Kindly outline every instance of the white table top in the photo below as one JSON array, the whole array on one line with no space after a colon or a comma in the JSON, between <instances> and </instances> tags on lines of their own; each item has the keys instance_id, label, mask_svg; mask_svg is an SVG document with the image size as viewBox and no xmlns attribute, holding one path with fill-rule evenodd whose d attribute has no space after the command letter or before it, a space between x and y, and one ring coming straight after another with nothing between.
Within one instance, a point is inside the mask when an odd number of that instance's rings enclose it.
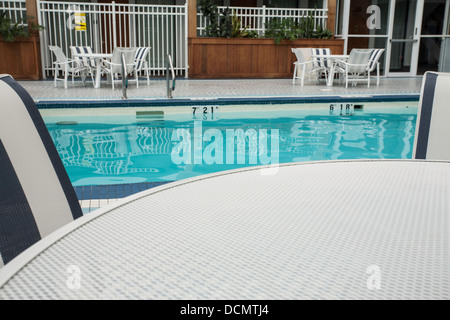
<instances>
[{"instance_id":1,"label":"white table top","mask_svg":"<svg viewBox=\"0 0 450 320\"><path fill-rule=\"evenodd\" d=\"M312 57L319 58L333 59L337 59L348 58L349 56L350 55L345 55L341 54L337 55L332 54L330 55L312 55Z\"/></svg>"},{"instance_id":2,"label":"white table top","mask_svg":"<svg viewBox=\"0 0 450 320\"><path fill-rule=\"evenodd\" d=\"M0 299L230 299L450 299L450 163L406 160L368 160L285 164L269 174L255 167L214 174L176 182L143 192L119 203L111 209L104 208L89 214L60 230L33 247L0 270Z\"/></svg>"},{"instance_id":3,"label":"white table top","mask_svg":"<svg viewBox=\"0 0 450 320\"><path fill-rule=\"evenodd\" d=\"M112 56L112 54L104 53L74 53L74 56L81 57L98 58L111 58Z\"/></svg>"}]
</instances>

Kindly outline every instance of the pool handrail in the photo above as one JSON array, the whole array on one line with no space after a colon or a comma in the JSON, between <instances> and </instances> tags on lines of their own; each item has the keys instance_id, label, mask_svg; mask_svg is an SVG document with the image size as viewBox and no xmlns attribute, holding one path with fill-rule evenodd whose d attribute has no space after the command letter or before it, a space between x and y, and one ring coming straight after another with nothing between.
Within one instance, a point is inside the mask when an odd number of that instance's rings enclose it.
<instances>
[{"instance_id":1,"label":"pool handrail","mask_svg":"<svg viewBox=\"0 0 450 320\"><path fill-rule=\"evenodd\" d=\"M166 71L167 85L167 98L171 99L172 98L173 98L172 92L175 90L175 82L176 80L173 65L171 55L167 55ZM170 86L170 85L170 76L171 74L172 86ZM170 75L169 73L170 71Z\"/></svg>"}]
</instances>

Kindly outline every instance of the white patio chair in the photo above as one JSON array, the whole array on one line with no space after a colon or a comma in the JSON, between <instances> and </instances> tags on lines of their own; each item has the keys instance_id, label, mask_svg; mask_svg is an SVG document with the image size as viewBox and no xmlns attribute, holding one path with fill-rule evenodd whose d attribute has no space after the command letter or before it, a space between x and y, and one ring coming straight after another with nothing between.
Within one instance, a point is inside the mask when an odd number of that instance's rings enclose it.
<instances>
[{"instance_id":1,"label":"white patio chair","mask_svg":"<svg viewBox=\"0 0 450 320\"><path fill-rule=\"evenodd\" d=\"M291 50L296 56L297 60L294 64L293 83L294 85L297 78L301 80L301 86L305 85L304 84L304 78L307 73L310 82L312 74L317 82L318 80L319 74L319 69L314 66L314 62L311 58L311 48L292 48Z\"/></svg>"},{"instance_id":2,"label":"white patio chair","mask_svg":"<svg viewBox=\"0 0 450 320\"><path fill-rule=\"evenodd\" d=\"M92 48L88 46L70 46L70 52L71 50L73 60L76 62L79 68L86 68L88 74L91 76L92 82L94 82L95 72L97 68L97 62L93 59L85 57L77 57L76 54L79 53L92 53Z\"/></svg>"},{"instance_id":3,"label":"white patio chair","mask_svg":"<svg viewBox=\"0 0 450 320\"><path fill-rule=\"evenodd\" d=\"M371 52L369 59L369 65L368 72L369 74L373 72L376 68L377 74L376 73L377 82L377 86L379 85L380 71L380 65L379 60L385 49L373 49Z\"/></svg>"},{"instance_id":4,"label":"white patio chair","mask_svg":"<svg viewBox=\"0 0 450 320\"><path fill-rule=\"evenodd\" d=\"M135 62L136 48L126 48L118 47L113 50L111 61L104 59L102 60L105 65L105 69L104 69L107 74L112 85L112 90L114 90L114 82L121 82L123 77L122 72L122 53L125 57L125 62L127 69L127 75L133 74L135 66Z\"/></svg>"},{"instance_id":5,"label":"white patio chair","mask_svg":"<svg viewBox=\"0 0 450 320\"><path fill-rule=\"evenodd\" d=\"M57 87L57 81L63 81L65 90L68 86L67 81L69 76L73 77L72 78L72 83L74 83L74 78L80 76L82 79L84 86L85 84L85 80L86 76L89 72L88 68L82 65L77 64L75 60L68 59L60 47L56 46L49 46L49 48L53 53L57 59L53 63L55 67L54 86ZM60 70L62 73L62 78L59 77Z\"/></svg>"},{"instance_id":6,"label":"white patio chair","mask_svg":"<svg viewBox=\"0 0 450 320\"><path fill-rule=\"evenodd\" d=\"M335 71L339 72L343 76L345 80L346 88L348 88L348 82L351 81L355 85L360 81L367 81L368 88L370 85L370 79L369 58L371 54L372 50L362 49L352 49L349 56L347 60L337 60L336 62Z\"/></svg>"},{"instance_id":7,"label":"white patio chair","mask_svg":"<svg viewBox=\"0 0 450 320\"><path fill-rule=\"evenodd\" d=\"M443 160L450 160L450 142L447 140L450 136L450 128L448 121L450 118L450 110L449 106L450 98L450 73L426 72L423 77L416 123L415 137L413 149L413 159Z\"/></svg>"},{"instance_id":8,"label":"white patio chair","mask_svg":"<svg viewBox=\"0 0 450 320\"><path fill-rule=\"evenodd\" d=\"M30 246L59 228L83 215L77 197L55 146L40 114L31 96L10 75L0 75L0 95L2 99L0 106L0 267L4 266Z\"/></svg>"},{"instance_id":9,"label":"white patio chair","mask_svg":"<svg viewBox=\"0 0 450 320\"><path fill-rule=\"evenodd\" d=\"M138 47L136 50L135 59L134 57L135 64L133 73L134 79L129 79L129 81L135 81L138 89L139 87L139 73L143 71L145 75L147 80L147 85L151 84L150 83L150 76L148 64L147 59L148 54L151 48L149 47Z\"/></svg>"},{"instance_id":10,"label":"white patio chair","mask_svg":"<svg viewBox=\"0 0 450 320\"><path fill-rule=\"evenodd\" d=\"M327 48L312 48L311 51L312 59L314 63L314 68L317 70L319 78L323 72L326 82L328 82L328 73L332 65L332 61L326 58L320 56L327 56L331 55L331 49Z\"/></svg>"}]
</instances>

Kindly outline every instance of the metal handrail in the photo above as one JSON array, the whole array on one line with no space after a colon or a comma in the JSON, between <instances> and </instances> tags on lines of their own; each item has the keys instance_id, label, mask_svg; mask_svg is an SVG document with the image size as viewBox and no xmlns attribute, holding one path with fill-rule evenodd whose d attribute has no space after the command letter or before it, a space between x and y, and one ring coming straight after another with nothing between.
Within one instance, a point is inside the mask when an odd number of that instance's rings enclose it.
<instances>
[{"instance_id":1,"label":"metal handrail","mask_svg":"<svg viewBox=\"0 0 450 320\"><path fill-rule=\"evenodd\" d=\"M176 80L173 66L172 61L172 59L170 55L167 55L166 71L167 87L167 98L171 99L172 97L173 99L172 93L175 89L175 82ZM172 78L172 86L170 86L170 78L169 71L170 71Z\"/></svg>"},{"instance_id":2,"label":"metal handrail","mask_svg":"<svg viewBox=\"0 0 450 320\"><path fill-rule=\"evenodd\" d=\"M128 99L127 95L128 81L128 73L126 61L124 53L121 54L122 73L122 99Z\"/></svg>"}]
</instances>

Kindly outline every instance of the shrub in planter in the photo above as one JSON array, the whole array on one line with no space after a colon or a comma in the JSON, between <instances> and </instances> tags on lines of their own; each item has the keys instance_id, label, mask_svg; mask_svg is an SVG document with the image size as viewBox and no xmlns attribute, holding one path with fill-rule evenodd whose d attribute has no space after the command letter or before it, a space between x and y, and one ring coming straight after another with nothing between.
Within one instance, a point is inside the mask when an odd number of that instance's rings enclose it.
<instances>
[{"instance_id":1,"label":"shrub in planter","mask_svg":"<svg viewBox=\"0 0 450 320\"><path fill-rule=\"evenodd\" d=\"M332 32L324 27L319 23L316 27L314 24L314 19L311 12L309 16L301 18L299 22L297 22L292 18L288 18L282 19L278 18L274 18L268 21L265 25L266 30L265 33L265 38L273 38L278 45L283 40L312 39L328 39L332 37Z\"/></svg>"},{"instance_id":2,"label":"shrub in planter","mask_svg":"<svg viewBox=\"0 0 450 320\"><path fill-rule=\"evenodd\" d=\"M221 13L219 13L216 5L215 5L213 0L198 0L198 7L203 14L207 21L207 25L205 28L205 36L208 37L240 38L254 38L258 37L258 33L256 31L248 30L242 27L240 18L235 15L237 14L228 7Z\"/></svg>"},{"instance_id":3,"label":"shrub in planter","mask_svg":"<svg viewBox=\"0 0 450 320\"><path fill-rule=\"evenodd\" d=\"M0 11L0 36L2 41L9 42L14 42L18 38L29 38L30 34L29 32L29 28L36 30L43 28L43 27L35 24L31 24L30 27L23 23L32 17L26 17L22 20L20 20L13 22L10 17L8 17L6 13Z\"/></svg>"}]
</instances>

